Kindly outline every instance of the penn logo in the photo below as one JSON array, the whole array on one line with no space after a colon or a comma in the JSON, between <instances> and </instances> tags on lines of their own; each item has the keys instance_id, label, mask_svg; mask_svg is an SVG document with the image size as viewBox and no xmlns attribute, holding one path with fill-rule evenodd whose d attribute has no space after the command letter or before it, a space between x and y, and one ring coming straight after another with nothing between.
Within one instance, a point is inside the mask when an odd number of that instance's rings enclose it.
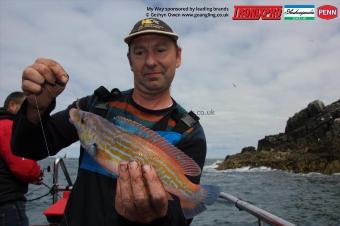
<instances>
[{"instance_id":1,"label":"penn logo","mask_svg":"<svg viewBox=\"0 0 340 226\"><path fill-rule=\"evenodd\" d=\"M337 7L330 5L324 5L317 8L318 17L324 19L328 20L336 18L338 14Z\"/></svg>"}]
</instances>

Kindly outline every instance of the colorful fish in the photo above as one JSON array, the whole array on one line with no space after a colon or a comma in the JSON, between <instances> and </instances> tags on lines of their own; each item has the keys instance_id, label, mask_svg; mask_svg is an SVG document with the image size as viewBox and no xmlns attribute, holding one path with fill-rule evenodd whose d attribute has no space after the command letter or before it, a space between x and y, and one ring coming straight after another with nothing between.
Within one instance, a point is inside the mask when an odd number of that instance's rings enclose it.
<instances>
[{"instance_id":1,"label":"colorful fish","mask_svg":"<svg viewBox=\"0 0 340 226\"><path fill-rule=\"evenodd\" d=\"M142 164L148 164L153 166L162 182L166 191L178 197L183 211L184 216L188 219L200 213L206 209L205 204L213 204L220 194L218 186L208 185L198 185L191 182L185 175L190 176L196 176L200 175L201 171L200 167L189 157L155 132L134 121L125 118L121 116L115 117L112 123L102 117L92 113L73 108L69 112L70 118L70 122L76 127L81 144L97 163L114 175L117 175L119 163L122 161L130 161L135 160Z\"/></svg>"}]
</instances>

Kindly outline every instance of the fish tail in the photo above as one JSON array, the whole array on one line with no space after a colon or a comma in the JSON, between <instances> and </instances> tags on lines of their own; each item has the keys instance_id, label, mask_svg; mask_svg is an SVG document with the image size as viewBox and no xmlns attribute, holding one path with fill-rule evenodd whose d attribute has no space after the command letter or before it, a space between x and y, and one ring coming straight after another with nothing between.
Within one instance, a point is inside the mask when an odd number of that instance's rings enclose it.
<instances>
[{"instance_id":1,"label":"fish tail","mask_svg":"<svg viewBox=\"0 0 340 226\"><path fill-rule=\"evenodd\" d=\"M218 198L221 191L220 187L213 185L201 185L201 190L204 189L204 192L200 191L202 192L200 193L205 193L204 199L204 203L208 205L212 205L217 199Z\"/></svg>"},{"instance_id":2,"label":"fish tail","mask_svg":"<svg viewBox=\"0 0 340 226\"><path fill-rule=\"evenodd\" d=\"M201 185L199 190L190 197L183 199L180 200L183 213L186 219L188 219L192 218L202 212L206 210L206 205L212 205L217 199L220 193L220 189L218 186L210 185Z\"/></svg>"}]
</instances>

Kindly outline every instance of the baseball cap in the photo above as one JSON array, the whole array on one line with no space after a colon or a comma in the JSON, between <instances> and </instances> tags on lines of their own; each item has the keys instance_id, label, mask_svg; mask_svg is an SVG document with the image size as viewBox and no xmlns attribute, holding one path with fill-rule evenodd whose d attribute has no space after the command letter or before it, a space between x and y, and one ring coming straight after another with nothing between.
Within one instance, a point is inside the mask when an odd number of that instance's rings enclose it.
<instances>
[{"instance_id":1,"label":"baseball cap","mask_svg":"<svg viewBox=\"0 0 340 226\"><path fill-rule=\"evenodd\" d=\"M137 36L137 35L153 33L156 34L161 34L166 35L173 39L173 40L177 41L178 37L179 36L175 33L174 33L170 26L163 21L159 19L155 18L146 18L141 20L136 23L131 31L128 36L124 39L125 43L129 44L133 38Z\"/></svg>"}]
</instances>

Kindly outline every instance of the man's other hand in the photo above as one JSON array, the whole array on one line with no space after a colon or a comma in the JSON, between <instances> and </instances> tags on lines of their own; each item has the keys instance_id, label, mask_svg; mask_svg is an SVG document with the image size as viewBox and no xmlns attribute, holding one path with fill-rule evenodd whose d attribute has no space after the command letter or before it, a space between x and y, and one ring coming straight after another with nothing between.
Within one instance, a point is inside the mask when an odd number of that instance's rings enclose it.
<instances>
[{"instance_id":1,"label":"man's other hand","mask_svg":"<svg viewBox=\"0 0 340 226\"><path fill-rule=\"evenodd\" d=\"M129 163L125 162L121 162L118 170L119 174L117 181L117 185L115 201L115 207L118 213L118 214L131 221L142 223L148 223L159 218L166 216L168 208L168 194L165 190L162 183L157 175L156 171L149 165L140 166L135 160Z\"/></svg>"}]
</instances>

